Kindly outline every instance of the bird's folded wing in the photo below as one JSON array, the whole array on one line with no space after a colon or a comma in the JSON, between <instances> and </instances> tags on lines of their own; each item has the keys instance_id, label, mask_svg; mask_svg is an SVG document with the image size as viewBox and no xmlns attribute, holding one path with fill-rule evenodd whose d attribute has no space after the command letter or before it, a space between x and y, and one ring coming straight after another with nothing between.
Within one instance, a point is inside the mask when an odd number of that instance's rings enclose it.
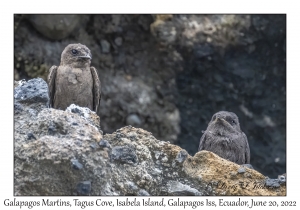
<instances>
[{"instance_id":1,"label":"bird's folded wing","mask_svg":"<svg viewBox=\"0 0 300 210\"><path fill-rule=\"evenodd\" d=\"M203 133L203 134L200 140L199 145L198 151L200 151L204 149L204 144L206 137L206 133Z\"/></svg>"},{"instance_id":2,"label":"bird's folded wing","mask_svg":"<svg viewBox=\"0 0 300 210\"><path fill-rule=\"evenodd\" d=\"M53 107L54 94L55 88L55 80L57 72L57 69L58 67L54 65L55 66L52 66L49 70L48 78L47 78L49 94L50 103L50 107Z\"/></svg>"},{"instance_id":3,"label":"bird's folded wing","mask_svg":"<svg viewBox=\"0 0 300 210\"><path fill-rule=\"evenodd\" d=\"M94 103L93 107L95 112L98 113L99 105L100 107L101 93L101 83L97 73L97 71L94 67L90 67L93 79L93 101L94 99L93 105Z\"/></svg>"},{"instance_id":4,"label":"bird's folded wing","mask_svg":"<svg viewBox=\"0 0 300 210\"><path fill-rule=\"evenodd\" d=\"M250 149L246 135L242 132L244 141L245 141L246 148L245 149L245 164L250 164Z\"/></svg>"}]
</instances>

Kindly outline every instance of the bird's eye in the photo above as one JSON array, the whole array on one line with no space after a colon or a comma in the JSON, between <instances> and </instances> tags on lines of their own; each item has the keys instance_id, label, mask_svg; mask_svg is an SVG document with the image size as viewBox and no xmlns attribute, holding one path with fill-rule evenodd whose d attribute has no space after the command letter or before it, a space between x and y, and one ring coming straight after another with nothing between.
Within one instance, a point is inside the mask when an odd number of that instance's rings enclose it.
<instances>
[{"instance_id":1,"label":"bird's eye","mask_svg":"<svg viewBox=\"0 0 300 210\"><path fill-rule=\"evenodd\" d=\"M234 120L231 121L232 124L236 124Z\"/></svg>"},{"instance_id":2,"label":"bird's eye","mask_svg":"<svg viewBox=\"0 0 300 210\"><path fill-rule=\"evenodd\" d=\"M73 55L75 55L79 52L75 49L72 49L71 51Z\"/></svg>"}]
</instances>

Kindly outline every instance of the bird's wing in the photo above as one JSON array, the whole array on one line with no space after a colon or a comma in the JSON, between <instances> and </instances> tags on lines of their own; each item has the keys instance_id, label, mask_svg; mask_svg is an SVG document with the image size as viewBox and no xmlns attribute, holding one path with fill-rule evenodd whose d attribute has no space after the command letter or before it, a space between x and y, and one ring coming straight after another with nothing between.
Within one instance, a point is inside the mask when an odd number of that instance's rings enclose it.
<instances>
[{"instance_id":1,"label":"bird's wing","mask_svg":"<svg viewBox=\"0 0 300 210\"><path fill-rule=\"evenodd\" d=\"M245 164L250 164L250 149L246 135L242 132L244 139L246 147L245 150Z\"/></svg>"},{"instance_id":2,"label":"bird's wing","mask_svg":"<svg viewBox=\"0 0 300 210\"><path fill-rule=\"evenodd\" d=\"M54 65L49 69L49 73L47 79L48 84L48 88L50 103L49 102L50 107L53 107L54 94L55 88L55 82L57 71L57 69L58 67Z\"/></svg>"},{"instance_id":3,"label":"bird's wing","mask_svg":"<svg viewBox=\"0 0 300 210\"><path fill-rule=\"evenodd\" d=\"M93 79L93 98L94 102L93 104L93 108L96 113L98 113L98 110L100 106L101 94L101 83L97 73L97 71L94 67L90 67Z\"/></svg>"},{"instance_id":4,"label":"bird's wing","mask_svg":"<svg viewBox=\"0 0 300 210\"><path fill-rule=\"evenodd\" d=\"M204 143L206 139L206 133L204 132L200 140L199 144L198 151L200 151L204 149Z\"/></svg>"}]
</instances>

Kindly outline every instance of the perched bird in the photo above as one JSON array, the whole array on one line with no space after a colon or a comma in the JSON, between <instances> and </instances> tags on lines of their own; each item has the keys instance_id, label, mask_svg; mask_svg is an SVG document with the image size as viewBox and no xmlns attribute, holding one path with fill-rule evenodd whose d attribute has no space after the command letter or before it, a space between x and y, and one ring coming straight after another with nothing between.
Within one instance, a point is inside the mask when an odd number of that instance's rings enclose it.
<instances>
[{"instance_id":1,"label":"perched bird","mask_svg":"<svg viewBox=\"0 0 300 210\"><path fill-rule=\"evenodd\" d=\"M101 83L95 68L90 66L92 57L90 50L85 45L79 44L69 44L63 51L61 55L61 61L59 66L52 66L49 71L48 77L48 81L50 102L50 107L57 109L65 110L69 105L74 104L82 107L86 107L98 113L100 103L101 95Z\"/></svg>"},{"instance_id":2,"label":"perched bird","mask_svg":"<svg viewBox=\"0 0 300 210\"><path fill-rule=\"evenodd\" d=\"M227 160L234 162L238 164L250 164L250 150L247 138L245 134L241 131L237 115L233 112L221 111L214 114L206 130L203 134L200 140L199 147L198 151L205 150L210 151Z\"/></svg>"}]
</instances>

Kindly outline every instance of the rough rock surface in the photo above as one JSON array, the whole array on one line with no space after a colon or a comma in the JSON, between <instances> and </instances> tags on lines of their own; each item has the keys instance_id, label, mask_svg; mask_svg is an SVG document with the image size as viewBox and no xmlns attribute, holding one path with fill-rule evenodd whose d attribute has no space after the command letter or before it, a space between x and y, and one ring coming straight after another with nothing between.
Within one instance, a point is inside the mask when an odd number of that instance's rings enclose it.
<instances>
[{"instance_id":1,"label":"rough rock surface","mask_svg":"<svg viewBox=\"0 0 300 210\"><path fill-rule=\"evenodd\" d=\"M62 50L70 43L82 43L89 47L93 55L92 65L98 69L102 84L102 97L100 109L101 127L104 133L111 133L120 128L130 124L151 132L158 139L176 144L187 150L189 154L196 154L200 138L212 115L221 110L231 111L237 114L242 128L248 138L251 151L251 163L255 169L266 175L273 177L286 172L286 15L195 15L191 14L161 15L138 15L106 14L104 15L81 15L73 31L71 25L64 27L64 31L58 32L68 34L65 39L55 40L55 36L48 37L33 25L29 15L15 15L14 58L14 74L16 80L40 77L45 79L49 68L59 64ZM42 27L47 27L50 35L54 30L53 26L61 24L54 21ZM45 19L53 20L57 15L48 15ZM69 19L70 15L61 15L62 19Z\"/></svg>"},{"instance_id":2,"label":"rough rock surface","mask_svg":"<svg viewBox=\"0 0 300 210\"><path fill-rule=\"evenodd\" d=\"M36 15L32 15L28 16L28 19L33 26L38 31L43 35L48 38L54 40L60 40L69 36L73 31L81 22L82 19L81 19L80 15L59 15L61 14L53 15L42 15L34 14Z\"/></svg>"},{"instance_id":3,"label":"rough rock surface","mask_svg":"<svg viewBox=\"0 0 300 210\"><path fill-rule=\"evenodd\" d=\"M275 179L271 180L256 171L225 160L210 152L202 151L192 157L183 149L178 146L162 141L157 140L150 132L130 126L124 127L111 134L102 135L101 130L96 126L99 121L94 112L89 112L84 108L71 105L66 111L47 108L48 100L19 100L20 96L30 85L32 89L38 86L43 87L46 83L40 79L34 79L27 82L19 82L15 89L15 109L14 178L14 195L32 195L149 195L282 195L286 194L285 182ZM42 92L36 91L37 96L30 95L34 98L44 99L48 96L47 91ZM262 187L253 189L254 185L258 185Z\"/></svg>"}]
</instances>

